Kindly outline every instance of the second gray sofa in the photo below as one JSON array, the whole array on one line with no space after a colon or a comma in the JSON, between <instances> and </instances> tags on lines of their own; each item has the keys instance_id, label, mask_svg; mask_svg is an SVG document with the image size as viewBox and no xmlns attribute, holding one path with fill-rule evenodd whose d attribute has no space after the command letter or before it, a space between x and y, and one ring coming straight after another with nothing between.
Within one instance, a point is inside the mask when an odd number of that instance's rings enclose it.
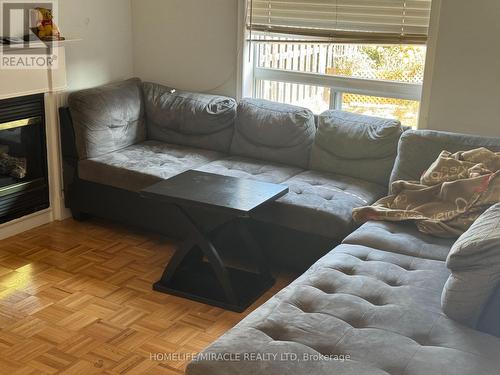
<instances>
[{"instance_id":1,"label":"second gray sofa","mask_svg":"<svg viewBox=\"0 0 500 375\"><path fill-rule=\"evenodd\" d=\"M419 233L413 224L368 222L346 238L343 243L315 263L310 269L202 352L200 356L188 366L187 375L242 375L265 374L272 375L293 374L328 375L498 375L500 369L500 202L483 214L460 239L442 239ZM398 157L392 175L415 180L444 148L453 152L485 146L500 153L500 139L478 137L428 131L408 131L401 138Z\"/></svg>"}]
</instances>

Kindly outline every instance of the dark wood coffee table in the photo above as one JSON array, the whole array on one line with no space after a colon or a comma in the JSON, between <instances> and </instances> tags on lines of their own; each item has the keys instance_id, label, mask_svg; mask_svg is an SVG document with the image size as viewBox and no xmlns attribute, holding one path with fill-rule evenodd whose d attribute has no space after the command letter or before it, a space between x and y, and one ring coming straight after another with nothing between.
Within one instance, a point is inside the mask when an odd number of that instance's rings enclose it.
<instances>
[{"instance_id":1,"label":"dark wood coffee table","mask_svg":"<svg viewBox=\"0 0 500 375\"><path fill-rule=\"evenodd\" d=\"M257 243L250 232L246 222L253 210L288 193L288 187L274 184L213 174L191 170L142 190L141 195L147 198L170 203L176 206L185 218L190 231L189 235L175 253L166 268L161 279L152 286L154 290L179 296L239 312L243 311L274 284L274 279ZM230 221L234 221L242 244L254 259L257 271L253 272L226 266L223 261L220 253L212 241L210 236L214 231ZM201 224L194 214L198 208L210 213L210 224Z\"/></svg>"}]
</instances>

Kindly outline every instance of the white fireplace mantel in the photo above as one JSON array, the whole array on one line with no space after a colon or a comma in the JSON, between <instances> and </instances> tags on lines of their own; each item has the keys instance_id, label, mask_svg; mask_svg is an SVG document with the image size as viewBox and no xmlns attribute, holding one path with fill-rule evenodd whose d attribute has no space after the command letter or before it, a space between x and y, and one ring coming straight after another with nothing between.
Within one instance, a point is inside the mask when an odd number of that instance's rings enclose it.
<instances>
[{"instance_id":1,"label":"white fireplace mantel","mask_svg":"<svg viewBox=\"0 0 500 375\"><path fill-rule=\"evenodd\" d=\"M9 98L64 90L66 87L66 69L65 48L62 46L53 47L58 57L57 67L50 70L46 69L2 69L0 66L0 100Z\"/></svg>"}]
</instances>

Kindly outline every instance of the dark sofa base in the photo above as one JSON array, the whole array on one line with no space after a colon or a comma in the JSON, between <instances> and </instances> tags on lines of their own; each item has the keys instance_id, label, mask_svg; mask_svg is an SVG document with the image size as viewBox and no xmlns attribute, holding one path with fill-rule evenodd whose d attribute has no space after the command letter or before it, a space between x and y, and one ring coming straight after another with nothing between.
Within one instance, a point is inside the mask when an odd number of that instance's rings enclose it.
<instances>
[{"instance_id":1,"label":"dark sofa base","mask_svg":"<svg viewBox=\"0 0 500 375\"><path fill-rule=\"evenodd\" d=\"M176 212L176 207L168 204L148 200L141 197L136 193L104 185L94 183L82 180L78 180L71 185L68 193L67 202L67 206L71 209L73 216L79 216L83 214L100 217L124 224L140 228L149 231L160 233L173 239L181 239L187 235L187 231L181 222L183 217Z\"/></svg>"},{"instance_id":2,"label":"dark sofa base","mask_svg":"<svg viewBox=\"0 0 500 375\"><path fill-rule=\"evenodd\" d=\"M137 193L83 180L77 179L66 190L66 204L76 219L83 219L89 216L96 216L149 231L161 234L173 239L181 240L189 234L183 218L175 206L165 203L157 202L143 198ZM304 271L317 260L337 245L333 240L293 230L281 226L252 220L249 227L254 233L269 261L279 267L296 271ZM214 242L228 258L234 258L246 262L244 252L239 250L240 244L234 235L235 231L230 222L214 234ZM196 215L201 215L206 222L210 221L211 213L199 211Z\"/></svg>"}]
</instances>

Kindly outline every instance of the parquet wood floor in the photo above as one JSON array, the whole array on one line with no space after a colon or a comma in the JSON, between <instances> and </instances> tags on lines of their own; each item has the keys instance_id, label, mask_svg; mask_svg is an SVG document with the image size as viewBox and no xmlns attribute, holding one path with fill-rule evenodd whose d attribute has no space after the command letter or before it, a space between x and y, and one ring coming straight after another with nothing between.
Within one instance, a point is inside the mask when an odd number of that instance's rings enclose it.
<instances>
[{"instance_id":1,"label":"parquet wood floor","mask_svg":"<svg viewBox=\"0 0 500 375\"><path fill-rule=\"evenodd\" d=\"M165 265L175 249L176 244L168 239L98 220L82 223L66 220L37 228L0 242L0 374L19 374L183 374L190 353L197 353L220 336L292 280L292 275L279 275L277 284L242 315L152 291L151 286L160 276ZM174 353L177 357L164 356L164 353Z\"/></svg>"}]
</instances>

